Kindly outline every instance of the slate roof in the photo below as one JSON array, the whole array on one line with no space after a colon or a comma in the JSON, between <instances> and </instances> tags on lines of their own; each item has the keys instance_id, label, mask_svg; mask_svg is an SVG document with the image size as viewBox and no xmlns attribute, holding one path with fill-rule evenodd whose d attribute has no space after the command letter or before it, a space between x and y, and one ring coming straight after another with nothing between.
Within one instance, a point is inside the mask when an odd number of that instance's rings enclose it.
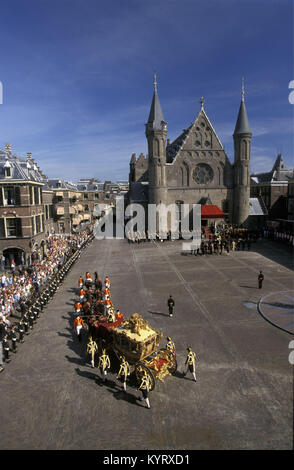
<instances>
[{"instance_id":1,"label":"slate roof","mask_svg":"<svg viewBox=\"0 0 294 470\"><path fill-rule=\"evenodd\" d=\"M247 114L245 103L243 99L242 98L240 106L237 120L234 132L234 135L238 134L247 133L251 133Z\"/></svg>"},{"instance_id":2,"label":"slate roof","mask_svg":"<svg viewBox=\"0 0 294 470\"><path fill-rule=\"evenodd\" d=\"M157 91L155 88L154 92L151 106L149 116L147 123L152 125L153 129L161 130L162 128L162 122L165 122L164 119Z\"/></svg>"},{"instance_id":3,"label":"slate roof","mask_svg":"<svg viewBox=\"0 0 294 470\"><path fill-rule=\"evenodd\" d=\"M0 149L0 181L10 181L17 180L32 181L41 183L45 183L46 176L42 172L34 161L33 159L28 159L20 157L14 154L9 150ZM5 176L5 166L10 165L11 171L11 177L7 178Z\"/></svg>"},{"instance_id":4,"label":"slate roof","mask_svg":"<svg viewBox=\"0 0 294 470\"><path fill-rule=\"evenodd\" d=\"M249 215L265 215L265 211L263 209L260 201L259 198L250 198L249 201Z\"/></svg>"},{"instance_id":5,"label":"slate roof","mask_svg":"<svg viewBox=\"0 0 294 470\"><path fill-rule=\"evenodd\" d=\"M130 189L130 195L133 202L148 202L148 190L149 192L148 182L147 184L143 182L131 182Z\"/></svg>"},{"instance_id":6,"label":"slate roof","mask_svg":"<svg viewBox=\"0 0 294 470\"><path fill-rule=\"evenodd\" d=\"M74 183L58 178L49 178L48 181L49 188L52 189L66 190L77 191L77 187Z\"/></svg>"},{"instance_id":7,"label":"slate roof","mask_svg":"<svg viewBox=\"0 0 294 470\"><path fill-rule=\"evenodd\" d=\"M183 130L182 134L175 139L171 144L167 145L166 150L166 158L168 163L172 163L175 158L177 154L180 150L185 140L188 135L191 128L192 128L193 124L192 125L187 128L188 129Z\"/></svg>"},{"instance_id":8,"label":"slate roof","mask_svg":"<svg viewBox=\"0 0 294 470\"><path fill-rule=\"evenodd\" d=\"M285 164L283 158L281 154L278 154L278 155L271 171L262 173L255 174L251 175L251 177L256 183L260 183L280 181L286 181L290 178L293 177L293 169L288 169Z\"/></svg>"}]
</instances>

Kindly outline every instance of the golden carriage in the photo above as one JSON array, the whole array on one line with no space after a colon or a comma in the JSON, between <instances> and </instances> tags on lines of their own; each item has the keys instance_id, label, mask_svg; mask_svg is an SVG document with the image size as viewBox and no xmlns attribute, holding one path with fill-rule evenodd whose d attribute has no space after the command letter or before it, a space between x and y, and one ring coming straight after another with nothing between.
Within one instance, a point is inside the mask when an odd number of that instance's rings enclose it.
<instances>
[{"instance_id":1,"label":"golden carriage","mask_svg":"<svg viewBox=\"0 0 294 470\"><path fill-rule=\"evenodd\" d=\"M135 313L126 321L120 312L115 318L116 322L110 323L98 321L94 323L96 330L96 337L102 340L104 344L108 349L112 349L119 359L123 355L133 368L139 382L142 376L146 372L150 378L152 391L155 386L155 379L163 380L166 375L174 374L177 369L176 354L166 349L158 349L159 343L163 335L158 331L149 325L139 314Z\"/></svg>"}]
</instances>

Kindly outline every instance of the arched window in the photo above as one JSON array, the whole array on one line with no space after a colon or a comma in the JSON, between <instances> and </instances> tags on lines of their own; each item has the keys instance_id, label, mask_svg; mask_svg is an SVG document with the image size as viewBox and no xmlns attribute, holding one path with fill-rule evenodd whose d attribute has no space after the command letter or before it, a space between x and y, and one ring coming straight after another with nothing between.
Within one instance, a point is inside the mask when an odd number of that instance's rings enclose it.
<instances>
[{"instance_id":1,"label":"arched window","mask_svg":"<svg viewBox=\"0 0 294 470\"><path fill-rule=\"evenodd\" d=\"M189 169L188 165L184 162L182 167L181 168L181 185L184 186L189 186Z\"/></svg>"}]
</instances>

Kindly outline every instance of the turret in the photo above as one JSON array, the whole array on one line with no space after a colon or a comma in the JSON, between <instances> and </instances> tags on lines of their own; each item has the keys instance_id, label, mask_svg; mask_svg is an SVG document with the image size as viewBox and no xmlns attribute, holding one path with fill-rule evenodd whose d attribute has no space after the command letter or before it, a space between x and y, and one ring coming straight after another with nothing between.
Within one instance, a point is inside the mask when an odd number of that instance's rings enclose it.
<instances>
[{"instance_id":1,"label":"turret","mask_svg":"<svg viewBox=\"0 0 294 470\"><path fill-rule=\"evenodd\" d=\"M233 136L234 140L234 197L233 218L234 224L240 226L245 225L249 215L250 183L250 151L252 132L251 134L244 98L244 81L242 84L242 97L237 120Z\"/></svg>"},{"instance_id":2,"label":"turret","mask_svg":"<svg viewBox=\"0 0 294 470\"><path fill-rule=\"evenodd\" d=\"M154 93L148 120L146 124L146 135L148 143L148 152L149 190L149 203L158 204L167 202L166 161L166 146L167 124L164 120L158 96L157 89L156 75L154 75Z\"/></svg>"}]
</instances>

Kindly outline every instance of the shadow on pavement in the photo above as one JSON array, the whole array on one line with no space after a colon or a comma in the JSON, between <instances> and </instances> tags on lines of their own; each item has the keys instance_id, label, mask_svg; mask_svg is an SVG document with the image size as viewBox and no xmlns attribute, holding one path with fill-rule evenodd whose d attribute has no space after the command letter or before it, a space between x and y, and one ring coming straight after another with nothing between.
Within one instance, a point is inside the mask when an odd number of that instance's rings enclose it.
<instances>
[{"instance_id":1,"label":"shadow on pavement","mask_svg":"<svg viewBox=\"0 0 294 470\"><path fill-rule=\"evenodd\" d=\"M109 392L112 393L114 398L118 400L122 400L135 405L140 406L141 406L138 402L137 397L134 395L130 393L127 392L129 391L124 392L123 390L116 390L108 389Z\"/></svg>"},{"instance_id":2,"label":"shadow on pavement","mask_svg":"<svg viewBox=\"0 0 294 470\"><path fill-rule=\"evenodd\" d=\"M78 375L85 378L92 380L96 380L97 378L97 373L92 372L88 371L82 371L78 368L75 369L75 370Z\"/></svg>"},{"instance_id":3,"label":"shadow on pavement","mask_svg":"<svg viewBox=\"0 0 294 470\"><path fill-rule=\"evenodd\" d=\"M148 309L148 313L155 314L155 315L159 315L167 317L168 317L170 316L166 313L161 312L157 312L149 311Z\"/></svg>"}]
</instances>

